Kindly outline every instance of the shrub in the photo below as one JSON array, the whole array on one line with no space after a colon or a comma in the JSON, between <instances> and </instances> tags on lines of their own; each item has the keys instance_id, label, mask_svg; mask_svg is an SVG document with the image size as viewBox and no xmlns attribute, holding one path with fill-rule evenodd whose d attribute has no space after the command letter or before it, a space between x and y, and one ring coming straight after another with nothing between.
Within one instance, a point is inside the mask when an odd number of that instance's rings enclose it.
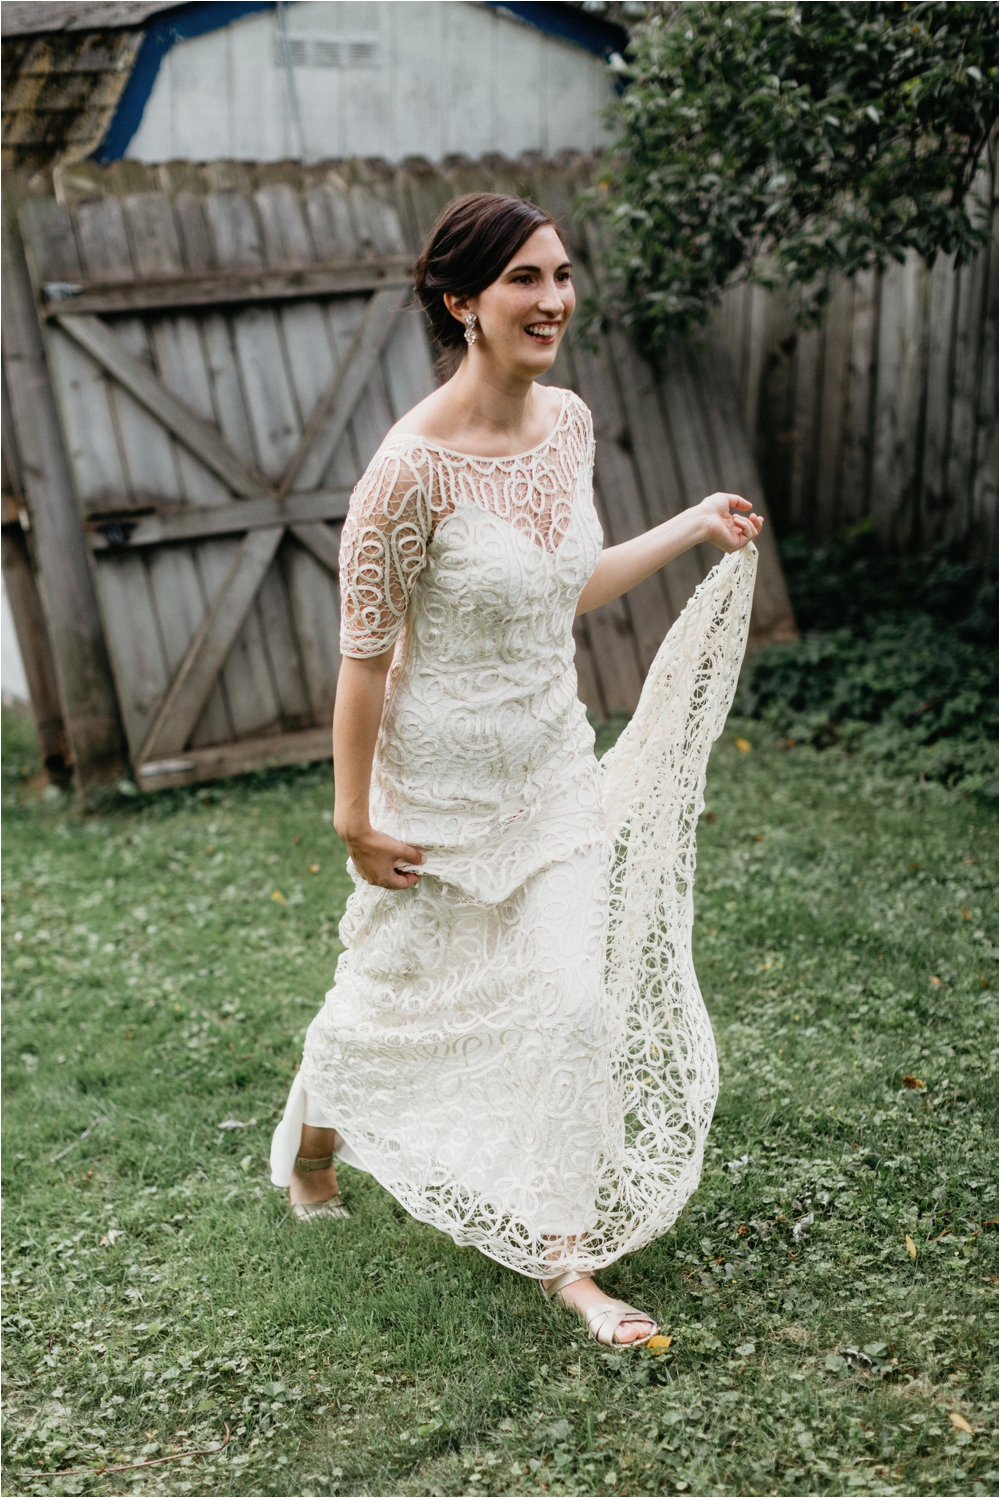
<instances>
[{"instance_id":1,"label":"shrub","mask_svg":"<svg viewBox=\"0 0 1000 1498\"><path fill-rule=\"evenodd\" d=\"M735 710L771 724L789 744L809 743L819 748L834 746L881 761L886 768L908 777L937 781L968 791L989 791L996 786L997 693L995 640L996 588L980 566L941 551L918 559L879 557L868 534L860 531L819 548L798 538L783 542L781 549L792 602L803 633L799 641L763 649L746 662Z\"/></svg>"}]
</instances>

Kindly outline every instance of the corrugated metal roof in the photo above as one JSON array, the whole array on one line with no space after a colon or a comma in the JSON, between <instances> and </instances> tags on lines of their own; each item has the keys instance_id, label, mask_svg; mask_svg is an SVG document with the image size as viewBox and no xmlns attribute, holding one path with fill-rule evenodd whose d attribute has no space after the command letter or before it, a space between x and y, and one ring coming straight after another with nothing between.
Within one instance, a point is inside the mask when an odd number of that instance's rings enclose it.
<instances>
[{"instance_id":1,"label":"corrugated metal roof","mask_svg":"<svg viewBox=\"0 0 1000 1498\"><path fill-rule=\"evenodd\" d=\"M158 3L129 3L125 0L91 0L87 3L68 3L64 0L5 0L0 7L0 32L4 37L60 31L80 31L139 26L151 15L172 8L178 0L162 0Z\"/></svg>"}]
</instances>

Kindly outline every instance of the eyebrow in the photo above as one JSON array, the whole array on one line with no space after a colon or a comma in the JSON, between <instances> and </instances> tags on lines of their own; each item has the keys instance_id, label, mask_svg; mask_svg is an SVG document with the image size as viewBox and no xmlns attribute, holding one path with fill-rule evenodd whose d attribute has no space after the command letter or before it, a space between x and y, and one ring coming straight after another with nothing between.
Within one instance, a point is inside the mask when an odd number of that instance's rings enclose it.
<instances>
[{"instance_id":1,"label":"eyebrow","mask_svg":"<svg viewBox=\"0 0 1000 1498\"><path fill-rule=\"evenodd\" d=\"M532 265L519 265L511 268L507 273L511 274L528 271L536 273L540 273L542 268ZM555 269L560 270L568 268L572 269L572 263L568 260L561 263Z\"/></svg>"}]
</instances>

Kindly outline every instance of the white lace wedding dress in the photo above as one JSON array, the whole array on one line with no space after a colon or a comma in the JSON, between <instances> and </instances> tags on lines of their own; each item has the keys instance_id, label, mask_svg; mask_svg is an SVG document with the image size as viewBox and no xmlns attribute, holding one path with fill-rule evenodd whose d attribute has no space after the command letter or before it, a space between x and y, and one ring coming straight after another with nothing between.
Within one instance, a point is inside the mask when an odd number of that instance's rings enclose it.
<instances>
[{"instance_id":1,"label":"white lace wedding dress","mask_svg":"<svg viewBox=\"0 0 1000 1498\"><path fill-rule=\"evenodd\" d=\"M599 1268L670 1228L697 1184L717 1090L715 1044L690 957L695 838L710 745L723 728L745 647L756 563L753 547L725 558L700 587L660 648L632 722L600 765L577 687L572 629L577 600L597 561L603 540L592 497L593 438L589 410L567 390L551 437L530 452L497 460L466 456L412 435L389 435L354 492L341 546L342 650L362 658L396 645L375 757L371 809L373 826L425 849L422 877L410 890L387 890L356 881L339 930L344 947L333 986L307 1034L304 1056L272 1145L272 1180L288 1185L303 1122L337 1128L341 1158L370 1172L414 1215L525 1275Z\"/></svg>"}]
</instances>

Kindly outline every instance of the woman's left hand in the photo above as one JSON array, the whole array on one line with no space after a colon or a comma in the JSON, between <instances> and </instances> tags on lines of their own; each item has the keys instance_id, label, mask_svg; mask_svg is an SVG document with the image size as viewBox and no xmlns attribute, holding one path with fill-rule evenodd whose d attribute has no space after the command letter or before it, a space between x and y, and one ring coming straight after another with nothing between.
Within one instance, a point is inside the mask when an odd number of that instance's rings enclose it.
<instances>
[{"instance_id":1,"label":"woman's left hand","mask_svg":"<svg viewBox=\"0 0 1000 1498\"><path fill-rule=\"evenodd\" d=\"M754 514L750 502L738 495L720 492L703 499L697 508L702 512L706 531L704 538L727 553L735 552L757 538L763 525L763 517Z\"/></svg>"}]
</instances>

